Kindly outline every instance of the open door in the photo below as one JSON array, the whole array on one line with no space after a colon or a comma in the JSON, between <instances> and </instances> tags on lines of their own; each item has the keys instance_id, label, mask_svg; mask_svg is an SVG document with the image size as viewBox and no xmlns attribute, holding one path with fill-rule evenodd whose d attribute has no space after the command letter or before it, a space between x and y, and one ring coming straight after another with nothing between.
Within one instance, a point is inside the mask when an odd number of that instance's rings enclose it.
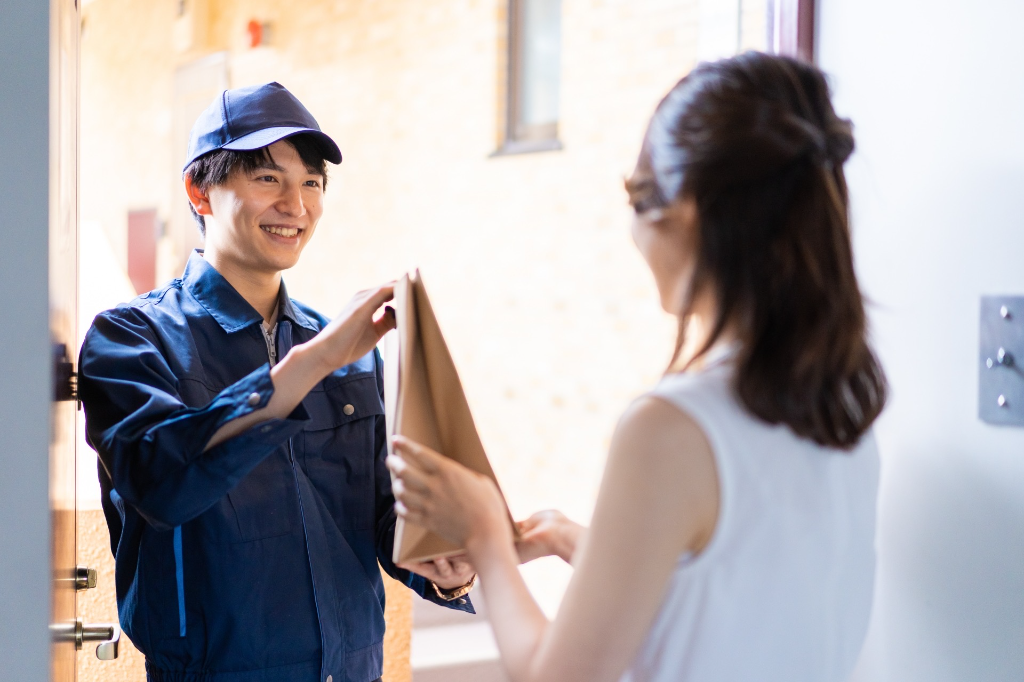
<instances>
[{"instance_id":1,"label":"open door","mask_svg":"<svg viewBox=\"0 0 1024 682\"><path fill-rule=\"evenodd\" d=\"M51 554L54 584L51 594L52 667L51 678L54 682L75 682L77 624L76 603L75 420L76 396L73 359L76 351L78 202L78 58L79 14L76 0L52 0L50 23L50 197L48 254L49 266L49 325L52 342L54 387L51 408L50 468Z\"/></svg>"},{"instance_id":2,"label":"open door","mask_svg":"<svg viewBox=\"0 0 1024 682\"><path fill-rule=\"evenodd\" d=\"M51 555L53 583L51 603L51 681L56 682L74 682L76 678L76 652L90 642L97 642L96 656L107 659L116 657L120 632L117 624L85 624L77 617L76 592L96 586L96 572L87 567L76 565L76 411L78 404L75 366L77 350L78 246L78 212L79 50L80 18L78 0L52 0L50 19L50 131L48 275L49 283L49 326L52 346L53 386L50 421L49 474L49 498L51 525Z\"/></svg>"}]
</instances>

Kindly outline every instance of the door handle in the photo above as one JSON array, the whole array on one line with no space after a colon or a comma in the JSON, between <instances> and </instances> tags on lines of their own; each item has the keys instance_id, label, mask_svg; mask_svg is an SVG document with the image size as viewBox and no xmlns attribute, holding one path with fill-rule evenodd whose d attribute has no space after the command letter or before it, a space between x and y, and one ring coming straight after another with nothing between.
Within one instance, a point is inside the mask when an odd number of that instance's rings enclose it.
<instances>
[{"instance_id":1,"label":"door handle","mask_svg":"<svg viewBox=\"0 0 1024 682\"><path fill-rule=\"evenodd\" d=\"M86 642L99 642L96 651L97 658L101 660L112 660L118 658L121 630L118 624L111 623L95 624L84 624L81 618L76 618L74 621L50 625L51 636L54 642L73 642L77 651L81 650Z\"/></svg>"}]
</instances>

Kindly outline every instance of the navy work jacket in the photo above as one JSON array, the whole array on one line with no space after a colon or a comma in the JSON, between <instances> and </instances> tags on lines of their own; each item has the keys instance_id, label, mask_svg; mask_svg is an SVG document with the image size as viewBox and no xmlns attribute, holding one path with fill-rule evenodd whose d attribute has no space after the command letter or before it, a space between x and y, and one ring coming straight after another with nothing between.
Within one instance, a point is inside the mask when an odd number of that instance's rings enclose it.
<instances>
[{"instance_id":1,"label":"navy work jacket","mask_svg":"<svg viewBox=\"0 0 1024 682\"><path fill-rule=\"evenodd\" d=\"M384 465L386 447L381 358L375 351L324 378L287 418L265 421L205 452L210 437L227 422L266 406L274 390L260 314L197 252L191 256L182 278L98 316L84 339L80 361L80 395L85 409L88 441L98 452L103 507L116 560L116 594L121 627L146 658L149 678L155 682L326 682L367 682L381 676L385 594L377 561L386 572L430 600L472 613L470 601L444 602L424 578L395 567L391 560L395 522L390 477ZM276 340L279 356L314 337L328 321L314 311L289 299L282 283Z\"/></svg>"}]
</instances>

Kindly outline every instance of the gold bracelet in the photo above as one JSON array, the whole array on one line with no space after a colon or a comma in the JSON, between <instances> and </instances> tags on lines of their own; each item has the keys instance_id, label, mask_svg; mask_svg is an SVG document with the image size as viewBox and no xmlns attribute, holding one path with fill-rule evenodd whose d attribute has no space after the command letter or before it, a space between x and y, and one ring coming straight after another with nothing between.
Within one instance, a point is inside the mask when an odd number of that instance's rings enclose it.
<instances>
[{"instance_id":1,"label":"gold bracelet","mask_svg":"<svg viewBox=\"0 0 1024 682\"><path fill-rule=\"evenodd\" d=\"M449 590L441 588L431 580L431 583L438 597L446 601L452 601L464 596L470 592L476 584L477 576L475 573L470 580L464 585Z\"/></svg>"}]
</instances>

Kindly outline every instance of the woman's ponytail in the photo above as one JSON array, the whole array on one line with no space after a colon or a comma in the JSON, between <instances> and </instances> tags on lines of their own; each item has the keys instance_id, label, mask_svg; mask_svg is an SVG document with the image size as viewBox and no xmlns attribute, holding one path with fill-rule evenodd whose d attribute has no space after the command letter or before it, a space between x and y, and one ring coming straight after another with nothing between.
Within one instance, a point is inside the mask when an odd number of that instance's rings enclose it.
<instances>
[{"instance_id":1,"label":"woman's ponytail","mask_svg":"<svg viewBox=\"0 0 1024 682\"><path fill-rule=\"evenodd\" d=\"M713 291L719 313L702 353L709 349L729 321L734 323L741 341L735 389L748 410L767 422L788 424L796 433L828 446L851 448L883 409L887 390L884 374L867 344L864 306L854 272L848 221L848 197L842 166L854 150L852 125L834 113L824 75L815 67L793 59L748 52L732 59L699 65L666 96L651 119L638 167L646 168L647 180L630 184L631 199L639 211L660 207L687 196L696 200L699 219L699 242L690 300L700 291ZM676 356L684 344L683 331L692 310L681 310Z\"/></svg>"}]
</instances>

